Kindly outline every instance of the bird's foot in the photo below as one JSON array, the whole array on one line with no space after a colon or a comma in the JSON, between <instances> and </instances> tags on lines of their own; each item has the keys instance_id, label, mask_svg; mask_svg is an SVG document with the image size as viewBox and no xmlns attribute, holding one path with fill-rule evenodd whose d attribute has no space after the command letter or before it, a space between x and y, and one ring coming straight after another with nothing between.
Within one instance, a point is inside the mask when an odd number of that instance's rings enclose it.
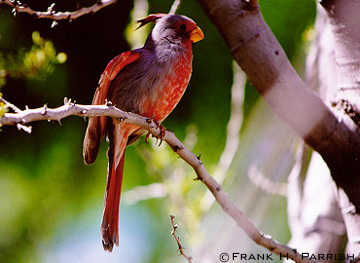
<instances>
[{"instance_id":1,"label":"bird's foot","mask_svg":"<svg viewBox=\"0 0 360 263\"><path fill-rule=\"evenodd\" d=\"M146 133L145 142L148 143L150 135L151 135L157 139L156 144L158 144L158 146L161 146L163 140L166 132L166 128L163 126L157 121L153 119L147 119L147 122L150 124L152 120L156 125L159 130L160 128L160 134L158 136L154 136L149 130L147 134ZM160 139L160 143L159 141Z\"/></svg>"},{"instance_id":2,"label":"bird's foot","mask_svg":"<svg viewBox=\"0 0 360 263\"><path fill-rule=\"evenodd\" d=\"M163 140L165 136L166 128L160 124L160 123L155 120L154 121L159 129L160 129L160 133L159 136L157 136L155 137L161 141L159 143L158 146L161 146Z\"/></svg>"}]
</instances>

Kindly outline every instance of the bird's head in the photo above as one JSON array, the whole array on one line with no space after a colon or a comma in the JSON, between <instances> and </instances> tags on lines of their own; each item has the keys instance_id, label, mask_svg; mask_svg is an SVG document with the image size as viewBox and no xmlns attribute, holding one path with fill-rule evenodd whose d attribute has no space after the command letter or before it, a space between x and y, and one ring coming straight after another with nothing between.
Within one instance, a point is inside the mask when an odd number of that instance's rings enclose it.
<instances>
[{"instance_id":1,"label":"bird's head","mask_svg":"<svg viewBox=\"0 0 360 263\"><path fill-rule=\"evenodd\" d=\"M204 38L204 35L202 31L196 24L193 20L185 16L170 14L152 14L145 18L138 21L140 23L140 27L150 22L155 22L155 25L152 31L151 36L152 40L156 42L161 41L161 42L166 41L173 44L192 43L198 42Z\"/></svg>"}]
</instances>

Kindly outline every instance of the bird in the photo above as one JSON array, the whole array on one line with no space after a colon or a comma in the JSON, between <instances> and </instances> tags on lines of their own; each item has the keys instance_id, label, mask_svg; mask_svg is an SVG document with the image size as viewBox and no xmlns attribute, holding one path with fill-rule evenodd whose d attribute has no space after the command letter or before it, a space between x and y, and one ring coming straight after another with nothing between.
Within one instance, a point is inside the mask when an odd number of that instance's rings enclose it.
<instances>
[{"instance_id":1,"label":"bird","mask_svg":"<svg viewBox=\"0 0 360 263\"><path fill-rule=\"evenodd\" d=\"M183 95L188 85L192 72L192 44L204 39L204 34L193 20L185 16L174 14L168 14L156 13L139 20L139 28L151 22L155 24L148 36L142 48L126 51L115 57L109 62L101 76L92 101L92 105L102 105L108 102L122 110L135 113L151 119L160 125L163 120L173 111ZM99 117L90 117L83 142L83 157L86 164L92 164L96 159L102 137L108 138L109 145L107 154L108 158L108 167L103 216L101 227L102 242L104 250L111 252L115 243L119 247L119 206L124 166L125 149L146 132L137 125L122 122L118 119L101 116Z\"/></svg>"}]
</instances>

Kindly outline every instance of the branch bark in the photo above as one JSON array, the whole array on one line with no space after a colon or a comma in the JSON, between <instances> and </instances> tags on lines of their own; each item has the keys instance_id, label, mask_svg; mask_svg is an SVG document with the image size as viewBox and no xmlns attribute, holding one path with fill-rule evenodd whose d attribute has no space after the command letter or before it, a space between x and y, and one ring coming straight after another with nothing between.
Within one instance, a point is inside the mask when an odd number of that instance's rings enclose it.
<instances>
[{"instance_id":1,"label":"branch bark","mask_svg":"<svg viewBox=\"0 0 360 263\"><path fill-rule=\"evenodd\" d=\"M310 164L302 165L297 169L293 170L289 177L288 206L288 219L292 237L288 244L292 246L296 246L300 251L310 253L319 254L323 253L336 254L340 252L345 240L345 231L344 218L339 203L336 187L331 177L329 169L321 158L317 153L313 153ZM315 26L315 36L311 43L310 49L306 59L306 81L307 87L317 92L322 99L329 107L333 107L337 103L334 99L337 93L337 64L334 56L337 49L335 45L330 22L325 10L318 4ZM331 7L331 1L322 1L322 5ZM350 254L356 254L356 251L345 251ZM301 170L307 172L305 180L305 175ZM305 167L310 169L301 169L301 166ZM330 259L325 262L331 262ZM339 105L335 108L338 109Z\"/></svg>"},{"instance_id":2,"label":"branch bark","mask_svg":"<svg viewBox=\"0 0 360 263\"><path fill-rule=\"evenodd\" d=\"M75 11L58 12L54 10L54 4L48 7L48 11L37 11L32 9L27 5L16 2L18 1L4 0L0 0L0 5L3 4L9 6L14 9L13 14L20 13L26 13L40 19L49 19L54 21L65 20L70 20L68 21L74 20L84 15L97 12L103 8L110 5L115 3L118 0L104 0L100 1L93 5L89 7L84 7Z\"/></svg>"},{"instance_id":3,"label":"branch bark","mask_svg":"<svg viewBox=\"0 0 360 263\"><path fill-rule=\"evenodd\" d=\"M179 236L177 234L177 230L178 226L175 222L175 217L174 215L170 215L170 219L172 228L171 234L174 238L177 244L178 248L179 251L182 256L186 259L188 263L193 263L192 258L192 257L187 255L184 250L184 248L181 243Z\"/></svg>"},{"instance_id":4,"label":"branch bark","mask_svg":"<svg viewBox=\"0 0 360 263\"><path fill-rule=\"evenodd\" d=\"M169 14L175 14L181 3L181 0L174 0L174 1L169 11Z\"/></svg>"},{"instance_id":5,"label":"branch bark","mask_svg":"<svg viewBox=\"0 0 360 263\"><path fill-rule=\"evenodd\" d=\"M218 203L227 215L233 218L240 228L242 228L245 232L253 241L262 246L279 255L287 256L297 262L313 262L313 261L303 258L296 250L277 242L268 236L259 231L256 227L231 200L229 196L222 189L215 179L210 175L201 161L197 156L185 148L184 144L171 132L166 130L162 139L166 141L173 150L186 162L194 169L198 177L199 181L203 182L213 195ZM106 116L120 119L121 121L137 125L147 130L156 137L160 137L162 132L159 126L153 120L133 113L121 111L109 103L106 105L80 105L66 101L65 105L52 109L45 106L41 108L33 109L29 109L16 113L6 113L0 120L0 126L7 125L25 124L36 121L47 120L60 121L64 118L71 116L93 117L96 116Z\"/></svg>"},{"instance_id":6,"label":"branch bark","mask_svg":"<svg viewBox=\"0 0 360 263\"><path fill-rule=\"evenodd\" d=\"M360 181L358 174L360 167L360 137L354 122L349 118L338 119L333 113L313 91L307 88L289 62L285 53L264 20L257 6L244 0L239 1L233 0L198 0L206 13L217 27L224 38L234 58L244 71L252 84L263 96L274 112L296 131L299 136L310 146L321 154L331 171L332 176L338 187L342 188L356 208L360 208L360 188L356 186Z\"/></svg>"},{"instance_id":7,"label":"branch bark","mask_svg":"<svg viewBox=\"0 0 360 263\"><path fill-rule=\"evenodd\" d=\"M328 102L334 109L341 118L346 117L350 118L360 127L359 117L360 113L360 34L359 26L360 20L359 14L360 10L360 3L356 1L329 0L320 2L318 6L318 15L317 20L323 23L323 27L318 26L317 31L319 47L316 54L316 58L318 62L313 64L309 71L317 67L320 73L318 77L320 92L324 93L325 88L331 91L327 93ZM360 218L359 207L353 203L352 197L340 189L335 193L341 210L348 237L347 252L358 255L360 252L360 245L359 241L360 231ZM349 179L349 184L358 185L358 174L354 173L351 182ZM328 69L331 69L330 74Z\"/></svg>"}]
</instances>

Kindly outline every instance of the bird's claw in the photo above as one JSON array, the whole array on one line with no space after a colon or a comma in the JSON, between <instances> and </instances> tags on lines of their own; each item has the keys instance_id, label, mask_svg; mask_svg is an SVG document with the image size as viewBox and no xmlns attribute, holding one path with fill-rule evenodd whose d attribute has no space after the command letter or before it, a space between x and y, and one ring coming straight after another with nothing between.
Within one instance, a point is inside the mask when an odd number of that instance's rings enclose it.
<instances>
[{"instance_id":1,"label":"bird's claw","mask_svg":"<svg viewBox=\"0 0 360 263\"><path fill-rule=\"evenodd\" d=\"M161 146L164 136L165 138L166 129L165 127L160 124L160 123L155 120L153 120L155 124L156 124L158 129L160 129L160 134L157 136L152 135L150 131L146 134L145 141L147 144L150 136L151 135L156 138L156 144L158 144L158 146ZM151 119L147 119L149 120L148 123L151 123ZM160 139L160 143L159 141Z\"/></svg>"},{"instance_id":2,"label":"bird's claw","mask_svg":"<svg viewBox=\"0 0 360 263\"><path fill-rule=\"evenodd\" d=\"M154 121L159 129L160 129L160 134L161 135L157 136L157 139L161 140L160 141L158 145L160 147L162 143L165 136L166 128L163 126L158 122L154 120ZM157 140L156 144L158 142Z\"/></svg>"},{"instance_id":3,"label":"bird's claw","mask_svg":"<svg viewBox=\"0 0 360 263\"><path fill-rule=\"evenodd\" d=\"M165 136L166 128L159 123L158 121L154 120L155 124L156 124L158 129L160 129L160 135L158 136L154 136L157 138L156 145L157 143L159 147L161 146L164 136ZM159 144L158 141L158 140L160 140Z\"/></svg>"},{"instance_id":4,"label":"bird's claw","mask_svg":"<svg viewBox=\"0 0 360 263\"><path fill-rule=\"evenodd\" d=\"M159 145L160 147L163 141L164 136L165 137L166 128L163 126L161 125L159 126L160 130L160 139L159 137L160 141Z\"/></svg>"}]
</instances>

